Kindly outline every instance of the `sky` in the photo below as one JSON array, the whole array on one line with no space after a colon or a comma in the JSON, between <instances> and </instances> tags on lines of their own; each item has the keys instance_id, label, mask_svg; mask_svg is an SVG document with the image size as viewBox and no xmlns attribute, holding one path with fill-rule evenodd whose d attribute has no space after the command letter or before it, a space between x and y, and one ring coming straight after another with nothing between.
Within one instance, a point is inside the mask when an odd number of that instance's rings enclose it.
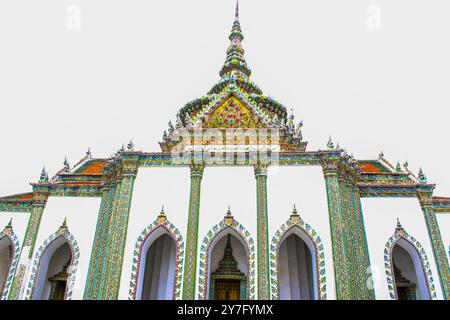
<instances>
[{"instance_id":1,"label":"sky","mask_svg":"<svg viewBox=\"0 0 450 320\"><path fill-rule=\"evenodd\" d=\"M177 111L189 101L206 93L219 79L218 73L224 62L234 15L234 0L171 0L165 1L83 0L0 1L0 120L0 196L31 191L30 182L36 182L44 164L52 177L63 165L64 158L74 165L90 147L95 157L108 157L132 138L138 151L159 151L159 143L169 120L174 121ZM329 135L358 159L376 159L381 150L392 163L408 161L414 173L421 165L430 182L437 184L435 195L450 196L450 174L447 169L450 153L447 143L449 135L450 79L450 21L447 16L450 8L449 0L339 0L240 0L240 11L246 61L253 72L251 78L263 91L294 110L297 120L304 120L303 135L309 150L325 149Z\"/></svg>"}]
</instances>

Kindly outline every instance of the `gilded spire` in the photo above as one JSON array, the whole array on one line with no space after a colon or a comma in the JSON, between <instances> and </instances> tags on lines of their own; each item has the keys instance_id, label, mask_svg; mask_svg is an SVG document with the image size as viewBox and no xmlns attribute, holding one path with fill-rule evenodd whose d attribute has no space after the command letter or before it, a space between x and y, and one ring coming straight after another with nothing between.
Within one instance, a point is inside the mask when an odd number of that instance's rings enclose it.
<instances>
[{"instance_id":1,"label":"gilded spire","mask_svg":"<svg viewBox=\"0 0 450 320\"><path fill-rule=\"evenodd\" d=\"M222 78L227 76L248 77L251 75L251 70L247 66L247 64L244 58L244 50L242 47L241 43L244 38L241 28L239 20L239 1L237 0L236 4L235 19L229 39L231 43L230 44L227 51L227 57L223 67L220 72L220 75Z\"/></svg>"}]
</instances>

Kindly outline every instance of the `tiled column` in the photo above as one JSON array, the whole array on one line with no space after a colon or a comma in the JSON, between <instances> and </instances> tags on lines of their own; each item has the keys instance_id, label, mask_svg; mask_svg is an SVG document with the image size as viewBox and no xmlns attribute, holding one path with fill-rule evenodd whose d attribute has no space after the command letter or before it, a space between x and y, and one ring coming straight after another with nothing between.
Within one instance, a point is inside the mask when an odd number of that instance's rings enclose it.
<instances>
[{"instance_id":1,"label":"tiled column","mask_svg":"<svg viewBox=\"0 0 450 320\"><path fill-rule=\"evenodd\" d=\"M122 160L121 165L122 169L120 187L120 192L115 196L116 204L110 227L113 237L108 243L108 267L107 285L104 299L113 300L118 298L122 269L125 244L128 226L128 221L134 183L138 169L138 157L128 156Z\"/></svg>"},{"instance_id":2,"label":"tiled column","mask_svg":"<svg viewBox=\"0 0 450 320\"><path fill-rule=\"evenodd\" d=\"M266 300L270 299L270 254L269 250L268 227L267 189L267 165L263 164L257 164L254 168L257 192L257 261L258 283L258 300Z\"/></svg>"},{"instance_id":3,"label":"tiled column","mask_svg":"<svg viewBox=\"0 0 450 320\"><path fill-rule=\"evenodd\" d=\"M200 201L201 184L204 168L204 166L200 164L192 164L190 168L191 170L191 181L187 230L185 256L183 288L183 300L195 300L196 282L198 236L199 215Z\"/></svg>"},{"instance_id":4,"label":"tiled column","mask_svg":"<svg viewBox=\"0 0 450 320\"><path fill-rule=\"evenodd\" d=\"M325 159L322 163L327 192L329 216L333 251L333 261L335 274L336 296L338 300L347 299L351 299L351 280L348 274L348 267L347 254L348 256L346 229L346 221L342 207L338 174L338 159Z\"/></svg>"},{"instance_id":5,"label":"tiled column","mask_svg":"<svg viewBox=\"0 0 450 320\"><path fill-rule=\"evenodd\" d=\"M25 288L29 266L31 265L36 239L42 216L49 194L48 186L33 186L33 202L32 209L25 235L25 239L22 247L21 254L9 295L8 299L13 300L17 300L21 299Z\"/></svg>"},{"instance_id":6,"label":"tiled column","mask_svg":"<svg viewBox=\"0 0 450 320\"><path fill-rule=\"evenodd\" d=\"M106 257L105 253L107 248L108 233L111 220L112 204L114 197L115 187L116 183L115 179L112 175L110 168L106 167L104 170L102 194L102 198L97 221L97 225L91 254L89 269L87 277L84 299L92 300L95 299L101 299L101 279L103 275L103 268Z\"/></svg>"},{"instance_id":7,"label":"tiled column","mask_svg":"<svg viewBox=\"0 0 450 320\"><path fill-rule=\"evenodd\" d=\"M354 227L356 231L357 237L358 249L356 262L359 266L359 278L358 284L363 290L363 294L359 299L370 300L375 300L375 295L370 266L370 261L363 215L360 194L355 178L351 184L351 196L352 200L355 225Z\"/></svg>"},{"instance_id":8,"label":"tiled column","mask_svg":"<svg viewBox=\"0 0 450 320\"><path fill-rule=\"evenodd\" d=\"M419 190L417 194L424 216L433 250L434 255L439 274L440 281L443 293L444 299L450 299L450 273L449 264L446 255L445 249L437 222L432 202L433 189L424 187Z\"/></svg>"}]
</instances>

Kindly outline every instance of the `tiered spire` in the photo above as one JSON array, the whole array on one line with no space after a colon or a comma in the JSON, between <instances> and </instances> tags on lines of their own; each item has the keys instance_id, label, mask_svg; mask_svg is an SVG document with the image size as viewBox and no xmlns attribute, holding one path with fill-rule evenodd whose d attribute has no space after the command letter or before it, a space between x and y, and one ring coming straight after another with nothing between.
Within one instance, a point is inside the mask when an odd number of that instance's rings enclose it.
<instances>
[{"instance_id":1,"label":"tiered spire","mask_svg":"<svg viewBox=\"0 0 450 320\"><path fill-rule=\"evenodd\" d=\"M235 19L229 39L231 42L228 48L227 53L227 57L225 63L220 72L220 75L222 78L226 76L247 77L251 76L251 70L247 66L247 64L244 58L244 50L241 44L244 38L240 24L239 19L239 1L237 0L236 7L235 15Z\"/></svg>"}]
</instances>

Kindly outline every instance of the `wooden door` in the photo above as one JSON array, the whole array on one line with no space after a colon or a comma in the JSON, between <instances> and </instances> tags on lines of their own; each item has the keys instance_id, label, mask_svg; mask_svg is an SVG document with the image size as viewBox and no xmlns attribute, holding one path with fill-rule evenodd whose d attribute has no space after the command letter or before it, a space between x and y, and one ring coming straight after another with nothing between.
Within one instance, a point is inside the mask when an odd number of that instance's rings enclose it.
<instances>
[{"instance_id":1,"label":"wooden door","mask_svg":"<svg viewBox=\"0 0 450 320\"><path fill-rule=\"evenodd\" d=\"M240 281L238 280L216 280L215 283L215 300L240 300Z\"/></svg>"}]
</instances>

